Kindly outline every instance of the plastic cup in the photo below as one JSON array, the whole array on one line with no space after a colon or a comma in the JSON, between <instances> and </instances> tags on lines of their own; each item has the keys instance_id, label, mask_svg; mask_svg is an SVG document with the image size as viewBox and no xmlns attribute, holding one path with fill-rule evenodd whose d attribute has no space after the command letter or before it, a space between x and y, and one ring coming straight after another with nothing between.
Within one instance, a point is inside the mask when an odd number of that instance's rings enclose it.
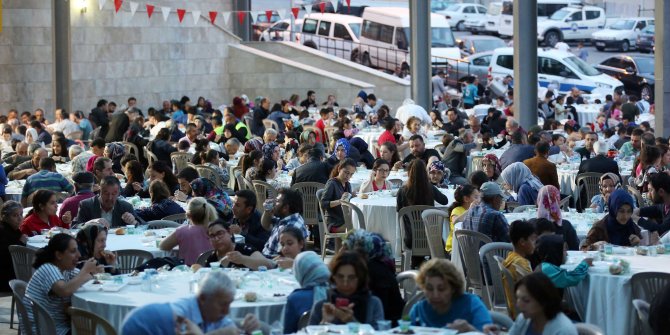
<instances>
[{"instance_id":1,"label":"plastic cup","mask_svg":"<svg viewBox=\"0 0 670 335\"><path fill-rule=\"evenodd\" d=\"M606 255L612 255L613 253L613 246L611 244L607 244L606 246L605 244L604 250Z\"/></svg>"},{"instance_id":2,"label":"plastic cup","mask_svg":"<svg viewBox=\"0 0 670 335\"><path fill-rule=\"evenodd\" d=\"M377 320L377 327L379 331L386 331L391 329L391 321L389 320Z\"/></svg>"},{"instance_id":3,"label":"plastic cup","mask_svg":"<svg viewBox=\"0 0 670 335\"><path fill-rule=\"evenodd\" d=\"M221 263L219 262L210 262L209 264L212 269L217 269L221 267Z\"/></svg>"},{"instance_id":4,"label":"plastic cup","mask_svg":"<svg viewBox=\"0 0 670 335\"><path fill-rule=\"evenodd\" d=\"M411 321L407 320L399 320L398 323L401 332L406 332L410 329Z\"/></svg>"},{"instance_id":5,"label":"plastic cup","mask_svg":"<svg viewBox=\"0 0 670 335\"><path fill-rule=\"evenodd\" d=\"M358 333L360 329L360 324L357 322L350 322L348 323L347 324L348 330L350 334L358 334Z\"/></svg>"},{"instance_id":6,"label":"plastic cup","mask_svg":"<svg viewBox=\"0 0 670 335\"><path fill-rule=\"evenodd\" d=\"M48 235L49 231L49 229L41 229L41 235Z\"/></svg>"}]
</instances>

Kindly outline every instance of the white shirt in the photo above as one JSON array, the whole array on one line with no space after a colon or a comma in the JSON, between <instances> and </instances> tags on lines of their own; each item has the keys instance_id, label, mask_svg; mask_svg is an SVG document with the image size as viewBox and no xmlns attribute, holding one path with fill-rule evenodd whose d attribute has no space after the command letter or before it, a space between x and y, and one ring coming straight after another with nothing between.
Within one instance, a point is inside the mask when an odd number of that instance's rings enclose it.
<instances>
[{"instance_id":1,"label":"white shirt","mask_svg":"<svg viewBox=\"0 0 670 335\"><path fill-rule=\"evenodd\" d=\"M64 119L64 120L59 121L47 126L47 127L53 131L57 131L62 132L66 137L71 133L77 131L81 131L81 130L77 124L72 121L68 119Z\"/></svg>"},{"instance_id":2,"label":"white shirt","mask_svg":"<svg viewBox=\"0 0 670 335\"><path fill-rule=\"evenodd\" d=\"M424 108L420 106L415 104L412 100L406 99L402 106L397 109L396 114L396 118L402 122L403 124L407 124L407 120L411 117L414 116L420 119L423 124L431 124L432 122L427 112Z\"/></svg>"},{"instance_id":3,"label":"white shirt","mask_svg":"<svg viewBox=\"0 0 670 335\"><path fill-rule=\"evenodd\" d=\"M157 135L160 130L167 127L167 125L165 121L159 121L150 131L150 136L152 140Z\"/></svg>"}]
</instances>

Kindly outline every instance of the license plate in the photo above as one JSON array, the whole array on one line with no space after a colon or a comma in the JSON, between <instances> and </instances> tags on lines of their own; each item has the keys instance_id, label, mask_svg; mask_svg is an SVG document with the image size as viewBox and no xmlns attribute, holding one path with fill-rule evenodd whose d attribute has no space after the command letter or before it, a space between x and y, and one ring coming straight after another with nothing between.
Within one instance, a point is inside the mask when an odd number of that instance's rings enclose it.
<instances>
[{"instance_id":1,"label":"license plate","mask_svg":"<svg viewBox=\"0 0 670 335\"><path fill-rule=\"evenodd\" d=\"M596 46L605 46L605 43L603 42L596 42Z\"/></svg>"}]
</instances>

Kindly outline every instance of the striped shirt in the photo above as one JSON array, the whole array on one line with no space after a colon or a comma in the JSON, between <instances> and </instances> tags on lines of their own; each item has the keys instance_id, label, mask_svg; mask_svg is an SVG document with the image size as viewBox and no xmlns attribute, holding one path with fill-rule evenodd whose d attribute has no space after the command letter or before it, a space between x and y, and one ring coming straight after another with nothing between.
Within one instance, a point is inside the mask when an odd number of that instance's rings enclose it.
<instances>
[{"instance_id":1,"label":"striped shirt","mask_svg":"<svg viewBox=\"0 0 670 335\"><path fill-rule=\"evenodd\" d=\"M53 319L56 325L57 335L66 335L70 330L70 320L66 313L66 309L70 304L70 297L58 297L52 290L53 285L60 281L68 282L78 275L79 269L75 269L71 271L61 271L58 267L51 263L45 263L39 267L33 275L28 284L26 290L26 295L34 301L38 303L47 310ZM31 325L35 325L35 321L32 310L28 307L27 312ZM33 333L37 334L35 327L33 327Z\"/></svg>"},{"instance_id":2,"label":"striped shirt","mask_svg":"<svg viewBox=\"0 0 670 335\"><path fill-rule=\"evenodd\" d=\"M28 177L22 191L22 198L26 198L31 194L40 189L50 190L56 192L66 192L71 193L74 189L65 177L58 173L46 170L42 170L37 173Z\"/></svg>"}]
</instances>

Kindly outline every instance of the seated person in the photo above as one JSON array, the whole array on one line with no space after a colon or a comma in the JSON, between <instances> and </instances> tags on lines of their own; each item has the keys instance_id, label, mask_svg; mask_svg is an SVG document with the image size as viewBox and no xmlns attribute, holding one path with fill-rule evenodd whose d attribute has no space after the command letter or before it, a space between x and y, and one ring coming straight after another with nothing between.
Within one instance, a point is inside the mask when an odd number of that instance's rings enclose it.
<instances>
[{"instance_id":1,"label":"seated person","mask_svg":"<svg viewBox=\"0 0 670 335\"><path fill-rule=\"evenodd\" d=\"M118 198L120 193L120 182L116 177L112 176L103 177L100 187L100 191L98 195L80 202L77 215L73 221L73 225L75 228L88 222L95 219L104 219L104 223L112 228L119 227L124 227L127 225L144 224L145 222L135 214L135 210L131 204Z\"/></svg>"},{"instance_id":2,"label":"seated person","mask_svg":"<svg viewBox=\"0 0 670 335\"><path fill-rule=\"evenodd\" d=\"M447 259L432 259L422 264L417 279L417 285L424 291L425 298L414 305L410 311L410 319L414 325L440 328L445 327L462 332L479 331L483 330L484 325L492 323L491 317L486 307L478 296L465 292L465 280L463 274Z\"/></svg>"},{"instance_id":3,"label":"seated person","mask_svg":"<svg viewBox=\"0 0 670 335\"><path fill-rule=\"evenodd\" d=\"M188 224L182 225L160 242L159 248L164 251L170 251L179 245L179 258L184 259L186 264L190 265L194 264L201 253L210 250L207 229L208 223L217 219L217 214L215 209L203 197L196 197L189 202L186 213Z\"/></svg>"},{"instance_id":4,"label":"seated person","mask_svg":"<svg viewBox=\"0 0 670 335\"><path fill-rule=\"evenodd\" d=\"M236 268L248 268L253 270L257 270L259 266L264 266L267 268L274 268L273 262L265 257L253 247L243 243L236 243L233 236L230 232L230 224L220 219L218 219L208 225L208 234L209 240L214 251L211 256L207 258L205 266L210 266L210 263L219 262L221 267Z\"/></svg>"},{"instance_id":5,"label":"seated person","mask_svg":"<svg viewBox=\"0 0 670 335\"><path fill-rule=\"evenodd\" d=\"M305 239L301 230L295 227L288 226L283 229L280 235L280 243L281 249L279 255L273 259L273 263L272 267L278 267L282 269L289 269L293 267L293 263L296 257L304 250L305 244Z\"/></svg>"},{"instance_id":6,"label":"seated person","mask_svg":"<svg viewBox=\"0 0 670 335\"><path fill-rule=\"evenodd\" d=\"M71 217L76 217L78 213L79 203L84 200L94 197L95 195L92 191L94 180L93 174L89 172L78 172L72 178L74 184L75 194L72 196L64 200L58 211L58 216L62 219L66 212L70 212Z\"/></svg>"},{"instance_id":7,"label":"seated person","mask_svg":"<svg viewBox=\"0 0 670 335\"><path fill-rule=\"evenodd\" d=\"M341 201L347 201L354 195L349 181L355 172L356 168L355 162L348 158L343 159L345 160L341 160L331 173L331 177L326 184L319 200L324 211L324 220L330 233L339 233L343 232L347 229L341 205Z\"/></svg>"},{"instance_id":8,"label":"seated person","mask_svg":"<svg viewBox=\"0 0 670 335\"><path fill-rule=\"evenodd\" d=\"M262 250L270 235L270 231L265 230L261 223L261 213L256 209L257 203L257 199L255 193L250 190L241 190L236 193L236 198L232 206L233 220L230 229L231 233L236 234L240 234L245 237L245 243L251 246L257 250Z\"/></svg>"},{"instance_id":9,"label":"seated person","mask_svg":"<svg viewBox=\"0 0 670 335\"><path fill-rule=\"evenodd\" d=\"M105 265L104 272L115 275L120 274L119 270L116 267L116 254L105 250L108 232L106 227L95 224L85 225L77 234L76 238L80 255L80 261L85 261L91 258L95 259L98 265ZM85 263L79 263L77 267L81 268Z\"/></svg>"},{"instance_id":10,"label":"seated person","mask_svg":"<svg viewBox=\"0 0 670 335\"><path fill-rule=\"evenodd\" d=\"M55 227L59 227L69 229L72 218L71 213L65 213L62 220L56 215L57 203L57 197L55 192L47 190L37 190L32 197L32 203L33 207L23 221L19 228L22 233L28 236L40 235L42 229L50 229Z\"/></svg>"},{"instance_id":11,"label":"seated person","mask_svg":"<svg viewBox=\"0 0 670 335\"><path fill-rule=\"evenodd\" d=\"M390 182L386 181L389 175L390 169L389 163L381 158L377 158L373 164L373 168L370 174L370 178L362 183L359 189L359 193L363 193L374 192L384 190L391 190L392 186Z\"/></svg>"},{"instance_id":12,"label":"seated person","mask_svg":"<svg viewBox=\"0 0 670 335\"><path fill-rule=\"evenodd\" d=\"M170 198L170 191L165 183L160 180L153 180L149 186L149 190L151 202L151 206L137 211L137 215L142 219L146 221L159 220L167 216L184 213L184 209L178 204Z\"/></svg>"},{"instance_id":13,"label":"seated person","mask_svg":"<svg viewBox=\"0 0 670 335\"><path fill-rule=\"evenodd\" d=\"M537 241L536 252L540 262L540 271L548 277L557 288L562 289L576 285L588 276L588 269L592 264L593 259L589 258L584 259L577 267L569 271L561 268L561 265L564 264L567 256L567 246L560 235L546 235L540 237Z\"/></svg>"},{"instance_id":14,"label":"seated person","mask_svg":"<svg viewBox=\"0 0 670 335\"><path fill-rule=\"evenodd\" d=\"M633 199L625 190L619 189L611 193L608 202L608 214L600 220L596 222L588 233L586 238L582 246L582 250L598 250L599 246L608 243L619 246L636 246L640 244L641 236L640 228L633 222L632 218L634 203Z\"/></svg>"},{"instance_id":15,"label":"seated person","mask_svg":"<svg viewBox=\"0 0 670 335\"><path fill-rule=\"evenodd\" d=\"M152 303L133 309L125 318L121 327L122 334L147 335L170 335L177 334L177 330L181 331L183 328L189 334L202 334L200 328L190 320L175 315L171 307L171 303ZM150 318L153 322L147 322Z\"/></svg>"},{"instance_id":16,"label":"seated person","mask_svg":"<svg viewBox=\"0 0 670 335\"><path fill-rule=\"evenodd\" d=\"M298 322L303 313L308 312L312 309L312 306L322 300L326 299L329 286L330 271L324 263L319 255L312 251L307 251L298 255L295 259L293 265L293 273L301 288L296 289L287 297L286 306L284 310L284 325L283 329L284 333L290 334L298 332Z\"/></svg>"},{"instance_id":17,"label":"seated person","mask_svg":"<svg viewBox=\"0 0 670 335\"><path fill-rule=\"evenodd\" d=\"M191 167L187 167L178 172L177 178L179 185L179 189L173 193L176 200L184 202L189 199L193 196L192 191L190 184L191 182L199 177L197 170Z\"/></svg>"},{"instance_id":18,"label":"seated person","mask_svg":"<svg viewBox=\"0 0 670 335\"><path fill-rule=\"evenodd\" d=\"M610 172L604 174L600 177L599 188L601 193L593 196L591 200L590 208L592 208L595 213L604 213L607 207L607 203L612 192L616 189L620 188L620 178L615 174Z\"/></svg>"},{"instance_id":19,"label":"seated person","mask_svg":"<svg viewBox=\"0 0 670 335\"><path fill-rule=\"evenodd\" d=\"M535 249L535 242L537 239L535 228L532 222L523 220L518 220L511 223L510 228L510 236L514 249L505 259L503 264L510 272L515 283L519 281L523 277L532 272L532 268L529 259L533 254ZM513 292L506 292L507 304L510 315L516 315L515 310L515 301L511 301L509 298L514 297ZM505 289L507 290L508 285L504 285ZM522 272L516 271L518 269L524 271ZM502 281L506 281L505 276Z\"/></svg>"},{"instance_id":20,"label":"seated person","mask_svg":"<svg viewBox=\"0 0 670 335\"><path fill-rule=\"evenodd\" d=\"M278 192L277 198L268 200L263 205L264 211L261 218L261 222L263 229L271 232L262 252L265 257L274 257L278 255L280 250L280 235L285 226L292 226L297 228L302 231L305 238L309 237L309 232L306 227L304 220L301 214L303 206L302 195L297 191L286 188L281 188Z\"/></svg>"},{"instance_id":21,"label":"seated person","mask_svg":"<svg viewBox=\"0 0 670 335\"><path fill-rule=\"evenodd\" d=\"M517 202L521 205L536 205L538 193L544 185L540 182L538 178L532 174L529 168L523 162L515 162L506 167L501 173L501 177L511 190L517 194Z\"/></svg>"},{"instance_id":22,"label":"seated person","mask_svg":"<svg viewBox=\"0 0 670 335\"><path fill-rule=\"evenodd\" d=\"M409 142L410 154L404 158L402 162L406 166L413 160L417 158L422 160L426 165L430 157L434 156L439 158L439 153L434 149L426 149L423 137L420 135L415 135L409 138Z\"/></svg>"}]
</instances>

